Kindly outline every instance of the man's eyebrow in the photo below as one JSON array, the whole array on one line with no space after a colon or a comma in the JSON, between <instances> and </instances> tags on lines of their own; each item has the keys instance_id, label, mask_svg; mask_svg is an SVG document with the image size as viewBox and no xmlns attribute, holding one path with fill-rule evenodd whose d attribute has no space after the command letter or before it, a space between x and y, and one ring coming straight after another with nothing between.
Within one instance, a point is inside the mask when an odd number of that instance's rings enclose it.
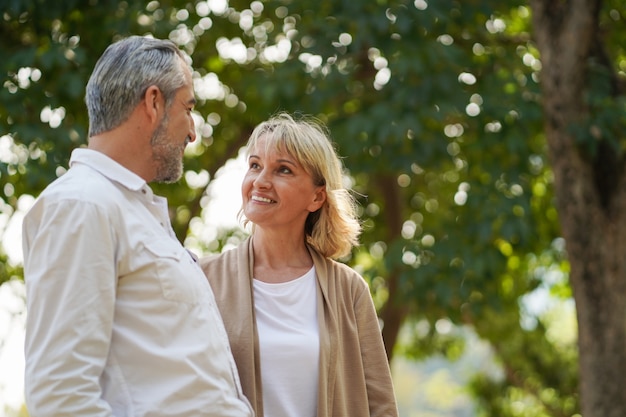
<instances>
[{"instance_id":1,"label":"man's eyebrow","mask_svg":"<svg viewBox=\"0 0 626 417\"><path fill-rule=\"evenodd\" d=\"M192 106L195 106L197 104L197 100L195 97L190 99L187 101L187 105L188 104Z\"/></svg>"}]
</instances>

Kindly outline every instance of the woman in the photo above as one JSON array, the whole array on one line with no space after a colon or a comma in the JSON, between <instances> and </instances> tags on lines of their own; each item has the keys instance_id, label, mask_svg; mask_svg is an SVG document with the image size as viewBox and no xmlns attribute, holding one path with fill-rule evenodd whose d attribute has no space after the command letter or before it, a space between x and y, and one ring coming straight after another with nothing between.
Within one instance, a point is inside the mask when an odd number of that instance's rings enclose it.
<instances>
[{"instance_id":1,"label":"woman","mask_svg":"<svg viewBox=\"0 0 626 417\"><path fill-rule=\"evenodd\" d=\"M321 125L305 119L296 120L284 112L257 126L247 144L248 168L242 186L244 224L252 223L252 235L235 249L200 261L211 284L224 321L244 392L254 407L257 417L331 417L398 416L392 381L376 313L367 283L354 270L334 260L348 254L357 243L360 230L353 199L342 185L342 165Z\"/></svg>"}]
</instances>

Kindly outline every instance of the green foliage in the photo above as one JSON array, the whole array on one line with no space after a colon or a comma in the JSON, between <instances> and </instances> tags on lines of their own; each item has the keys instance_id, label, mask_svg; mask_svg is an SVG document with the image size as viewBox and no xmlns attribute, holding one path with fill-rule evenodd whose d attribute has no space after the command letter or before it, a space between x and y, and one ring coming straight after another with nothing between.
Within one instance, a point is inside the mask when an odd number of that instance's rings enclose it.
<instances>
[{"instance_id":1,"label":"green foliage","mask_svg":"<svg viewBox=\"0 0 626 417\"><path fill-rule=\"evenodd\" d=\"M5 253L0 253L0 285L7 281L11 280L20 279L23 275L23 271L21 266L16 266L9 262L8 258Z\"/></svg>"}]
</instances>

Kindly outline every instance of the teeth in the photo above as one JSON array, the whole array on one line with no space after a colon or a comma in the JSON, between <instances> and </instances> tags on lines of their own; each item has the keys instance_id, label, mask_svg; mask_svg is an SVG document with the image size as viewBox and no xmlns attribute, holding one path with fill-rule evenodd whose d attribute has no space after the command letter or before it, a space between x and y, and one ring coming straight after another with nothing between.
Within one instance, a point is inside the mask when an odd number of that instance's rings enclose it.
<instances>
[{"instance_id":1,"label":"teeth","mask_svg":"<svg viewBox=\"0 0 626 417\"><path fill-rule=\"evenodd\" d=\"M271 203L273 200L266 198L258 196L252 196L252 198L250 199L257 201L268 203Z\"/></svg>"}]
</instances>

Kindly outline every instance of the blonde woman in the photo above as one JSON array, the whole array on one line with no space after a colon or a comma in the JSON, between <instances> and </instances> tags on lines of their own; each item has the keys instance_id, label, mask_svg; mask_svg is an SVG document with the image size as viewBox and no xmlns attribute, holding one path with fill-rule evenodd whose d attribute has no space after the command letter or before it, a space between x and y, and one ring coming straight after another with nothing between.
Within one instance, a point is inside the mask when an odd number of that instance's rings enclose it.
<instances>
[{"instance_id":1,"label":"blonde woman","mask_svg":"<svg viewBox=\"0 0 626 417\"><path fill-rule=\"evenodd\" d=\"M288 114L281 113L256 127L247 144L248 169L242 184L242 214L245 224L252 223L251 236L235 249L201 260L202 267L211 284L224 321L244 392L252 404L257 417L332 417L398 416L390 371L375 310L367 283L351 268L334 260L348 254L357 243L360 230L353 199L342 184L342 166L323 125L306 118L295 119Z\"/></svg>"}]
</instances>

